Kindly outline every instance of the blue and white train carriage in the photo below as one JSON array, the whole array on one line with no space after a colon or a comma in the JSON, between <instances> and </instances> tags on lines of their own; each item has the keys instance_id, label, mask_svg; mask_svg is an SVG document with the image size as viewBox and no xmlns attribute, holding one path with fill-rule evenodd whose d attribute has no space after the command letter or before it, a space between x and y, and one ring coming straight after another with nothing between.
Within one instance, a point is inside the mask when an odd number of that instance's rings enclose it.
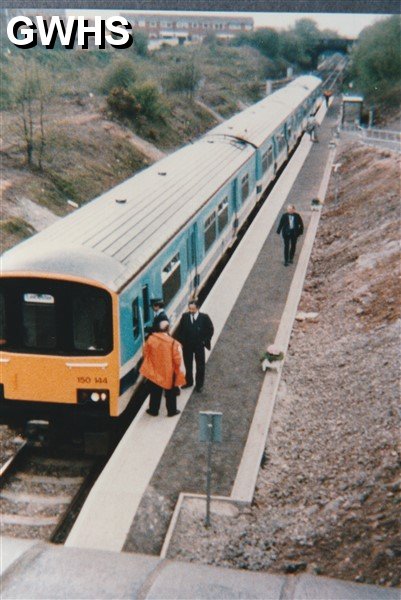
<instances>
[{"instance_id":1,"label":"blue and white train carriage","mask_svg":"<svg viewBox=\"0 0 401 600\"><path fill-rule=\"evenodd\" d=\"M1 402L5 404L71 406L76 409L93 406L114 417L122 413L130 400L137 378L136 366L141 355L145 328L152 320L150 301L152 297L163 297L173 322L180 316L190 296L197 293L236 236L237 232L301 133L303 121L319 99L321 81L314 77L303 77L210 131L207 135L137 174L3 255L0 285Z\"/></svg>"}]
</instances>

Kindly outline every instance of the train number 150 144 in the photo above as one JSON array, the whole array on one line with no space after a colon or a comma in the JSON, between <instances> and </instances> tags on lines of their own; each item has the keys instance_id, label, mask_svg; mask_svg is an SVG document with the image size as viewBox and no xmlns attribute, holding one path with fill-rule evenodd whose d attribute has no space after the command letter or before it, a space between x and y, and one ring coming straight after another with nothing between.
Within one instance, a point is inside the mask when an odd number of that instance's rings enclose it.
<instances>
[{"instance_id":1,"label":"train number 150 144","mask_svg":"<svg viewBox=\"0 0 401 600\"><path fill-rule=\"evenodd\" d=\"M92 378L87 376L81 376L77 378L78 383L83 384L91 384L92 382ZM108 382L107 377L95 377L94 379L94 383L97 384L107 384Z\"/></svg>"}]
</instances>

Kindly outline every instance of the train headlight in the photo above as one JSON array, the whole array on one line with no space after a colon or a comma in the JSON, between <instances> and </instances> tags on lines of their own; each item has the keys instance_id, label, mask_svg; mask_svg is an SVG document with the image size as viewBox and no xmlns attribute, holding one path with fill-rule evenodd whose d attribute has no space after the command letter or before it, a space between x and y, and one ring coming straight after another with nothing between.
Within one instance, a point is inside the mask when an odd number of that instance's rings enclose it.
<instances>
[{"instance_id":1,"label":"train headlight","mask_svg":"<svg viewBox=\"0 0 401 600\"><path fill-rule=\"evenodd\" d=\"M106 402L109 400L110 395L109 390L79 389L77 391L77 400L79 404L89 403Z\"/></svg>"}]
</instances>

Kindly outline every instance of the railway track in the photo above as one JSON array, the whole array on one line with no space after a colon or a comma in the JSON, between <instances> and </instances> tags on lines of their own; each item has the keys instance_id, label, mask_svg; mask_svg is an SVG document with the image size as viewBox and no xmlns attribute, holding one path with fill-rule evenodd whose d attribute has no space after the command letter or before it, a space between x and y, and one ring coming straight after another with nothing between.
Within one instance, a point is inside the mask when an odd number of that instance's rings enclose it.
<instances>
[{"instance_id":1,"label":"railway track","mask_svg":"<svg viewBox=\"0 0 401 600\"><path fill-rule=\"evenodd\" d=\"M23 440L19 445L15 445L15 450L2 465L0 478L1 526L2 534L12 537L35 539L62 543L74 521L86 496L104 464L106 457L87 456L80 449L74 449L71 445L47 447L36 447L27 440Z\"/></svg>"}]
</instances>

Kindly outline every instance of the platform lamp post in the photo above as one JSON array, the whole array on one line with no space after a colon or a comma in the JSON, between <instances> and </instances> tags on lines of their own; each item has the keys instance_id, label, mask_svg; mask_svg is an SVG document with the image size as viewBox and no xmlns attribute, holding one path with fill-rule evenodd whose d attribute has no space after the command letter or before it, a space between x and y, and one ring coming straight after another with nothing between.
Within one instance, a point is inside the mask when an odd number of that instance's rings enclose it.
<instances>
[{"instance_id":1,"label":"platform lamp post","mask_svg":"<svg viewBox=\"0 0 401 600\"><path fill-rule=\"evenodd\" d=\"M211 464L213 443L216 442L221 443L222 439L222 412L206 411L201 411L199 414L199 441L207 443L207 470L206 493L206 511L205 526L210 527L210 506L211 484Z\"/></svg>"}]
</instances>

